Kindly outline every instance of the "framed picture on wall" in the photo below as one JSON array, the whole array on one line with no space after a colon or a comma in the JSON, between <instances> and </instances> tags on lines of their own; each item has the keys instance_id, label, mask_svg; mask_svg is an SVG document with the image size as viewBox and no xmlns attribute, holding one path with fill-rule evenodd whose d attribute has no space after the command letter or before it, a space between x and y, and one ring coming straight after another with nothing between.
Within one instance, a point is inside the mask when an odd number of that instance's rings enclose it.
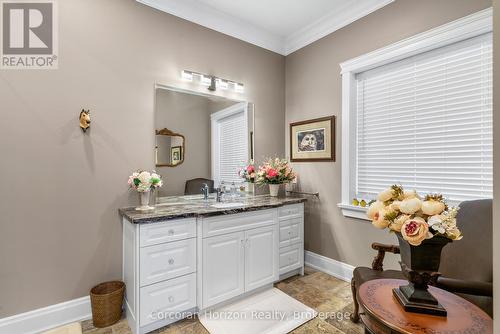
<instances>
[{"instance_id":1,"label":"framed picture on wall","mask_svg":"<svg viewBox=\"0 0 500 334\"><path fill-rule=\"evenodd\" d=\"M175 147L171 147L170 156L171 154L171 164L173 165L177 165L182 159L182 147L180 146L173 146Z\"/></svg>"},{"instance_id":2,"label":"framed picture on wall","mask_svg":"<svg viewBox=\"0 0 500 334\"><path fill-rule=\"evenodd\" d=\"M294 162L335 161L335 138L336 134L335 127L335 116L331 116L321 118L292 123L290 125L290 160Z\"/></svg>"}]
</instances>

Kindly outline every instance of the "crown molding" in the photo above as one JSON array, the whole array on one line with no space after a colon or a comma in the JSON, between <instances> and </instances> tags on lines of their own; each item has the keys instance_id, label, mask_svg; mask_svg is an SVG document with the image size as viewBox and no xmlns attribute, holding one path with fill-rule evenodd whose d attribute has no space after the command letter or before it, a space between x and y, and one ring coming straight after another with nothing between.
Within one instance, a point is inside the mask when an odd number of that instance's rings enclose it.
<instances>
[{"instance_id":1,"label":"crown molding","mask_svg":"<svg viewBox=\"0 0 500 334\"><path fill-rule=\"evenodd\" d=\"M284 38L276 35L218 10L202 3L191 0L135 0L138 2L181 18L195 23L219 32L274 52L284 55L285 51L284 44Z\"/></svg>"},{"instance_id":2,"label":"crown molding","mask_svg":"<svg viewBox=\"0 0 500 334\"><path fill-rule=\"evenodd\" d=\"M396 0L366 0L362 2L349 3L340 10L332 13L329 13L319 19L287 37L285 44L285 55L288 55L346 26L395 1Z\"/></svg>"},{"instance_id":3,"label":"crown molding","mask_svg":"<svg viewBox=\"0 0 500 334\"><path fill-rule=\"evenodd\" d=\"M285 56L308 45L313 42L389 4L396 0L355 0L342 8L326 15L296 32L286 37L280 36L211 7L203 3L192 0L135 0L140 3L222 33Z\"/></svg>"},{"instance_id":4,"label":"crown molding","mask_svg":"<svg viewBox=\"0 0 500 334\"><path fill-rule=\"evenodd\" d=\"M411 56L420 53L457 42L468 38L472 38L493 31L493 11L491 7L458 19L424 32L352 59L344 62L340 64L342 74L351 73L357 73Z\"/></svg>"}]
</instances>

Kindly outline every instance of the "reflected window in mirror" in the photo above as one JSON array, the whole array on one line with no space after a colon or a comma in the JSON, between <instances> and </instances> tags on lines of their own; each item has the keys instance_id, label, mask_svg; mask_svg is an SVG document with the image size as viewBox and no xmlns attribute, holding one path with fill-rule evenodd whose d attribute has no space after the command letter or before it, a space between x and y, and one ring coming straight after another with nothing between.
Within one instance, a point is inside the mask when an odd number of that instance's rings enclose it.
<instances>
[{"instance_id":1,"label":"reflected window in mirror","mask_svg":"<svg viewBox=\"0 0 500 334\"><path fill-rule=\"evenodd\" d=\"M157 167L176 167L184 162L185 150L185 137L166 128L155 131L156 138L155 157L155 163Z\"/></svg>"}]
</instances>

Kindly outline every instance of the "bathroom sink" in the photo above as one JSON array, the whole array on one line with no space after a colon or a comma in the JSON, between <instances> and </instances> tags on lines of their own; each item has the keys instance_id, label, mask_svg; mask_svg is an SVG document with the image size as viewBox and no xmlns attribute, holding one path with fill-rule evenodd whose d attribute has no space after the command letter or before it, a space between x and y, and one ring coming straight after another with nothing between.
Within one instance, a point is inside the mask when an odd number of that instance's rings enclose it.
<instances>
[{"instance_id":1,"label":"bathroom sink","mask_svg":"<svg viewBox=\"0 0 500 334\"><path fill-rule=\"evenodd\" d=\"M245 204L243 203L235 202L232 202L228 203L216 203L211 205L212 207L220 209L232 208L245 206Z\"/></svg>"}]
</instances>

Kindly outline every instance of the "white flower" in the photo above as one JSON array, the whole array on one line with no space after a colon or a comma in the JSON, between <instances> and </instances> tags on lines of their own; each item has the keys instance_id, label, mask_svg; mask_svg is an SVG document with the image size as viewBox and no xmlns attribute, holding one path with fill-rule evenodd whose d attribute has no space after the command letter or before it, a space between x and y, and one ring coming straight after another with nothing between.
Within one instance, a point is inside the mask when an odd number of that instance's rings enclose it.
<instances>
[{"instance_id":1,"label":"white flower","mask_svg":"<svg viewBox=\"0 0 500 334\"><path fill-rule=\"evenodd\" d=\"M432 226L437 224L441 224L445 218L443 215L434 215L428 218L428 222L429 226Z\"/></svg>"},{"instance_id":2,"label":"white flower","mask_svg":"<svg viewBox=\"0 0 500 334\"><path fill-rule=\"evenodd\" d=\"M379 201L384 202L388 201L388 200L392 199L393 195L393 190L392 188L388 188L380 193L377 198Z\"/></svg>"},{"instance_id":3,"label":"white flower","mask_svg":"<svg viewBox=\"0 0 500 334\"><path fill-rule=\"evenodd\" d=\"M384 209L381 209L375 214L372 222L373 226L378 227L376 228L382 229L386 228L389 224L389 222L385 217L385 216L387 213L388 212Z\"/></svg>"},{"instance_id":4,"label":"white flower","mask_svg":"<svg viewBox=\"0 0 500 334\"><path fill-rule=\"evenodd\" d=\"M390 205L390 209L393 211L399 211L400 209L401 201L395 200L397 201L395 201Z\"/></svg>"},{"instance_id":5,"label":"white flower","mask_svg":"<svg viewBox=\"0 0 500 334\"><path fill-rule=\"evenodd\" d=\"M140 192L146 192L150 190L152 186L148 185L142 183L137 186L137 191Z\"/></svg>"},{"instance_id":6,"label":"white flower","mask_svg":"<svg viewBox=\"0 0 500 334\"><path fill-rule=\"evenodd\" d=\"M404 200L400 203L400 210L401 212L406 214L410 214L410 215L415 213L421 209L422 203L420 199L416 197L412 197Z\"/></svg>"},{"instance_id":7,"label":"white flower","mask_svg":"<svg viewBox=\"0 0 500 334\"><path fill-rule=\"evenodd\" d=\"M437 215L442 213L445 209L445 205L444 203L440 201L431 200L427 200L422 203L422 210L423 214L431 216Z\"/></svg>"},{"instance_id":8,"label":"white flower","mask_svg":"<svg viewBox=\"0 0 500 334\"><path fill-rule=\"evenodd\" d=\"M445 233L445 229L442 224L445 218L444 216L440 215L434 215L428 219L428 223L429 227L438 232L441 234L443 234Z\"/></svg>"},{"instance_id":9,"label":"white flower","mask_svg":"<svg viewBox=\"0 0 500 334\"><path fill-rule=\"evenodd\" d=\"M136 177L140 180L141 184L150 184L151 176L151 174L149 172L145 171L143 171Z\"/></svg>"},{"instance_id":10,"label":"white flower","mask_svg":"<svg viewBox=\"0 0 500 334\"><path fill-rule=\"evenodd\" d=\"M417 192L415 190L411 190L409 191L404 191L403 198L404 199L408 199L417 198L419 197Z\"/></svg>"},{"instance_id":11,"label":"white flower","mask_svg":"<svg viewBox=\"0 0 500 334\"><path fill-rule=\"evenodd\" d=\"M372 203L368 209L367 211L367 215L369 219L373 220L377 212L385 207L383 203L379 201L375 201L377 202Z\"/></svg>"}]
</instances>

